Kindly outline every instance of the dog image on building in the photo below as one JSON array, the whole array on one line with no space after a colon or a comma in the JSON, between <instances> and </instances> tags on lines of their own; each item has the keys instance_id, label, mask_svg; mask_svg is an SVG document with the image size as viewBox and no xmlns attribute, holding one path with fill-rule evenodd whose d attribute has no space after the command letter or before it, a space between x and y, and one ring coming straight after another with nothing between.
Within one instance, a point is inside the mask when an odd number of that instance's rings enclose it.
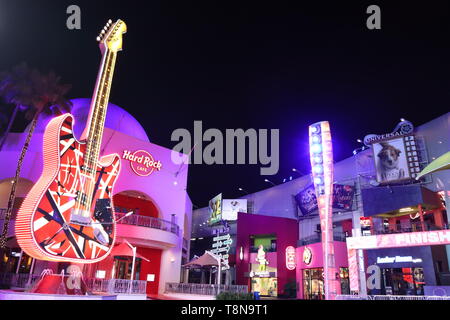
<instances>
[{"instance_id":1,"label":"dog image on building","mask_svg":"<svg viewBox=\"0 0 450 320\"><path fill-rule=\"evenodd\" d=\"M405 178L405 169L400 165L400 161L403 151L396 147L386 142L380 142L381 150L377 153L378 160L378 164L377 168L380 179L381 177L381 182L396 180L400 180Z\"/></svg>"}]
</instances>

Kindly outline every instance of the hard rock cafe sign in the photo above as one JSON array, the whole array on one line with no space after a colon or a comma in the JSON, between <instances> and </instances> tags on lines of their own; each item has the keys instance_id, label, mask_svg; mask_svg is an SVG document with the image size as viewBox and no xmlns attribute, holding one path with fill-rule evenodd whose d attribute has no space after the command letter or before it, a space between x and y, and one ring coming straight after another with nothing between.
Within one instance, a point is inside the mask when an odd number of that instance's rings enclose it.
<instances>
[{"instance_id":1,"label":"hard rock cafe sign","mask_svg":"<svg viewBox=\"0 0 450 320\"><path fill-rule=\"evenodd\" d=\"M144 150L140 150L133 152L124 149L123 153L122 158L128 160L130 163L131 168L137 175L142 176L148 176L154 172L154 170L160 171L162 167L162 163L160 161L156 161L151 154Z\"/></svg>"}]
</instances>

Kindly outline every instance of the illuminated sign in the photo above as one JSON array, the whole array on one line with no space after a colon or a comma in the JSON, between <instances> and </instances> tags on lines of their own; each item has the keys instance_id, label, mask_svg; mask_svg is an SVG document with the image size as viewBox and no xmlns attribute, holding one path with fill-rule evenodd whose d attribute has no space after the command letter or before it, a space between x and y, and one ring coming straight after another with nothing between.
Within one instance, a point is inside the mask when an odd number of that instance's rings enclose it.
<instances>
[{"instance_id":1,"label":"illuminated sign","mask_svg":"<svg viewBox=\"0 0 450 320\"><path fill-rule=\"evenodd\" d=\"M286 268L289 270L294 270L296 267L296 252L294 247L290 246L289 245L286 249L285 256L286 254Z\"/></svg>"},{"instance_id":2,"label":"illuminated sign","mask_svg":"<svg viewBox=\"0 0 450 320\"><path fill-rule=\"evenodd\" d=\"M238 212L247 213L247 199L223 199L222 202L222 220L230 221L234 221L238 219L237 218Z\"/></svg>"},{"instance_id":3,"label":"illuminated sign","mask_svg":"<svg viewBox=\"0 0 450 320\"><path fill-rule=\"evenodd\" d=\"M252 271L249 273L249 277L254 278L252 277L266 278L271 277L271 273L268 271Z\"/></svg>"},{"instance_id":4,"label":"illuminated sign","mask_svg":"<svg viewBox=\"0 0 450 320\"><path fill-rule=\"evenodd\" d=\"M156 161L151 154L144 150L139 150L132 153L131 151L125 150L123 152L122 158L130 161L130 165L132 169L137 175L142 176L149 176L155 170L160 171L162 167L162 163L160 161Z\"/></svg>"},{"instance_id":5,"label":"illuminated sign","mask_svg":"<svg viewBox=\"0 0 450 320\"><path fill-rule=\"evenodd\" d=\"M353 249L364 249L387 248L391 248L409 246L436 245L443 245L450 244L450 230L436 230L436 231L404 233L396 234L391 234L357 237L351 237L347 238L347 247Z\"/></svg>"},{"instance_id":6,"label":"illuminated sign","mask_svg":"<svg viewBox=\"0 0 450 320\"><path fill-rule=\"evenodd\" d=\"M412 134L414 130L414 127L412 123L408 121L404 120L399 123L396 127L392 133L390 133L379 135L372 134L368 135L364 138L364 144L368 146L376 142L393 139L407 135Z\"/></svg>"},{"instance_id":7,"label":"illuminated sign","mask_svg":"<svg viewBox=\"0 0 450 320\"><path fill-rule=\"evenodd\" d=\"M350 290L355 292L359 291L359 278L357 249L364 249L387 248L394 248L429 245L446 245L450 244L450 230L435 230L437 231L419 232L368 236L354 237L349 237L346 239L347 243L347 251L349 263L350 285ZM417 263L421 262L416 259Z\"/></svg>"},{"instance_id":8,"label":"illuminated sign","mask_svg":"<svg viewBox=\"0 0 450 320\"><path fill-rule=\"evenodd\" d=\"M208 214L210 218L209 217L208 223L209 225L213 225L219 223L222 219L222 194L220 194L215 197L209 201L208 208Z\"/></svg>"},{"instance_id":9,"label":"illuminated sign","mask_svg":"<svg viewBox=\"0 0 450 320\"><path fill-rule=\"evenodd\" d=\"M303 253L303 261L306 265L310 265L310 264L312 260L312 252L310 248L306 247L305 246Z\"/></svg>"},{"instance_id":10,"label":"illuminated sign","mask_svg":"<svg viewBox=\"0 0 450 320\"><path fill-rule=\"evenodd\" d=\"M411 256L399 256L391 257L388 256L384 257L377 257L377 262L378 264L393 263L406 263L410 262L415 263L421 263L422 261L423 260L419 258L415 259Z\"/></svg>"},{"instance_id":11,"label":"illuminated sign","mask_svg":"<svg viewBox=\"0 0 450 320\"><path fill-rule=\"evenodd\" d=\"M233 241L232 240L230 234L227 234L219 236L213 238L212 250L210 250L212 253L218 256L222 259L222 270L226 270L230 269L229 262L229 252Z\"/></svg>"},{"instance_id":12,"label":"illuminated sign","mask_svg":"<svg viewBox=\"0 0 450 320\"><path fill-rule=\"evenodd\" d=\"M336 280L336 270L334 252L334 244L332 214L333 192L333 176L334 172L333 157L333 150L330 126L327 121L322 121L309 126L309 135L310 159L312 171L312 175L318 206L322 236L322 246L324 266L324 288L326 300L333 300L337 293L338 283Z\"/></svg>"}]
</instances>

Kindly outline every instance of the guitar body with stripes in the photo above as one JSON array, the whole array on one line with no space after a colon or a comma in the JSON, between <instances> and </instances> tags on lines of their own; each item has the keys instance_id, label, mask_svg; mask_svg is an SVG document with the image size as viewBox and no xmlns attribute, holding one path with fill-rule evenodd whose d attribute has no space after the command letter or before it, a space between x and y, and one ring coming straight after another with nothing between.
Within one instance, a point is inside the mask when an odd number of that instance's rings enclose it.
<instances>
[{"instance_id":1,"label":"guitar body with stripes","mask_svg":"<svg viewBox=\"0 0 450 320\"><path fill-rule=\"evenodd\" d=\"M50 122L44 134L44 167L42 175L25 199L17 215L16 232L18 243L26 253L41 260L62 261L81 263L93 263L104 259L110 252L114 244L116 229L112 199L113 188L120 170L120 157L116 154L104 156L97 162L94 185L91 194L86 194L86 179L90 179L93 175L86 175L85 163L84 159L86 144L78 141L73 135L73 117L69 114L65 114L54 119ZM74 217L79 211L81 197L91 199L91 210L89 220L85 223L72 223Z\"/></svg>"}]
</instances>

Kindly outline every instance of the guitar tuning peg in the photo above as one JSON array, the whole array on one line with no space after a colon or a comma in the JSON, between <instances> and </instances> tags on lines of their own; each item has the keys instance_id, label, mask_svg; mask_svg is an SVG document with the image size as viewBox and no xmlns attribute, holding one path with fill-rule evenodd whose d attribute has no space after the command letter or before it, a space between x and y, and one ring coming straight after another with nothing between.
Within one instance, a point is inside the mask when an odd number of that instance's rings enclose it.
<instances>
[{"instance_id":1,"label":"guitar tuning peg","mask_svg":"<svg viewBox=\"0 0 450 320\"><path fill-rule=\"evenodd\" d=\"M110 18L108 21L108 24L112 24L112 20Z\"/></svg>"},{"instance_id":2,"label":"guitar tuning peg","mask_svg":"<svg viewBox=\"0 0 450 320\"><path fill-rule=\"evenodd\" d=\"M105 32L105 30L103 30L102 29L101 34L104 34Z\"/></svg>"},{"instance_id":3,"label":"guitar tuning peg","mask_svg":"<svg viewBox=\"0 0 450 320\"><path fill-rule=\"evenodd\" d=\"M95 39L99 42L101 41L101 37L99 36Z\"/></svg>"}]
</instances>

